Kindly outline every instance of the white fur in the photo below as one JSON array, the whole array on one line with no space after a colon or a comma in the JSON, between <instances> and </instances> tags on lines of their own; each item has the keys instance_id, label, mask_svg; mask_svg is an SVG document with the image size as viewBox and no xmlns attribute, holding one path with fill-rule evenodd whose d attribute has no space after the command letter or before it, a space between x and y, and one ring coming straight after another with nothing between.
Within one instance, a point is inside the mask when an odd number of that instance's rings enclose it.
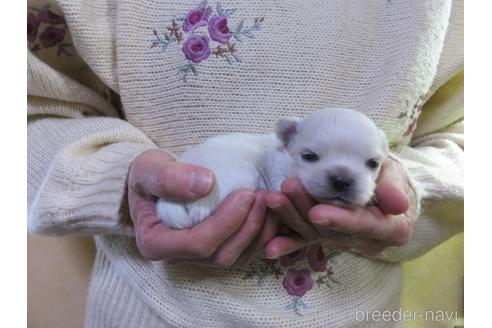
<instances>
[{"instance_id":1,"label":"white fur","mask_svg":"<svg viewBox=\"0 0 492 328\"><path fill-rule=\"evenodd\" d=\"M384 135L368 117L354 110L330 108L319 111L304 119L290 118L280 119L277 124L276 134L259 135L233 134L214 137L184 153L177 161L196 164L212 170L216 177L216 185L210 194L199 200L185 204L159 199L156 208L158 216L171 228L182 229L191 227L208 217L228 194L237 189L246 188L254 190L265 189L279 192L282 181L291 176L298 176L308 193L318 201L346 205L354 204L363 205L369 202L374 192L375 182L380 169L367 168L367 160L373 158L381 162L388 153L387 141ZM354 180L351 191L341 195L331 187L329 177L342 174ZM305 151L313 151L320 157L317 162L307 162L300 157Z\"/></svg>"}]
</instances>

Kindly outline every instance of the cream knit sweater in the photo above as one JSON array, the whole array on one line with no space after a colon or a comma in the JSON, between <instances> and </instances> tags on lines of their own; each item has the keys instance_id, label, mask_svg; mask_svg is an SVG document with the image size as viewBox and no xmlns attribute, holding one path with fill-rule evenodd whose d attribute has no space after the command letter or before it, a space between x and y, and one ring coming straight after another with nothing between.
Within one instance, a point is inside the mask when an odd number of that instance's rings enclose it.
<instances>
[{"instance_id":1,"label":"cream knit sweater","mask_svg":"<svg viewBox=\"0 0 492 328\"><path fill-rule=\"evenodd\" d=\"M402 323L379 321L356 321L357 310L398 310L402 279L399 261L419 256L463 229L463 59L463 1L442 0L250 1L224 0L220 3L192 1L71 0L52 3L49 8L39 1L29 1L28 20L28 177L29 230L35 233L57 235L73 233L94 234L98 250L88 299L86 327L395 327ZM325 106L352 108L366 113L385 131L395 153L422 189L422 209L412 241L406 246L388 250L378 261L350 253L332 254L325 248L329 266L321 273L309 268L310 254L278 262L258 259L245 270L211 269L146 261L140 256L135 244L125 199L125 180L130 163L143 150L158 147L176 155L209 137L230 132L269 133L276 118L288 115L304 116ZM439 94L439 87L449 91L440 106L428 106ZM292 291L291 280L297 273L303 292Z\"/></svg>"}]
</instances>

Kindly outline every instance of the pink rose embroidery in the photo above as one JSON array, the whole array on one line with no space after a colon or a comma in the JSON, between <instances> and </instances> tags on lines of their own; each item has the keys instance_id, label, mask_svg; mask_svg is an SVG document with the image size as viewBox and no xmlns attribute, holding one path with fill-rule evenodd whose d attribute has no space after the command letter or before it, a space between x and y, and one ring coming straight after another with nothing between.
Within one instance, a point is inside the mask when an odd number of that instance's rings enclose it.
<instances>
[{"instance_id":1,"label":"pink rose embroidery","mask_svg":"<svg viewBox=\"0 0 492 328\"><path fill-rule=\"evenodd\" d=\"M326 257L320 244L314 244L309 248L308 255L308 260L311 270L315 272L323 272L327 270L327 268L328 258Z\"/></svg>"},{"instance_id":2,"label":"pink rose embroidery","mask_svg":"<svg viewBox=\"0 0 492 328\"><path fill-rule=\"evenodd\" d=\"M424 101L423 100L425 96L421 94L411 109L407 109L399 114L398 118L405 121L406 128L404 134L403 132L403 137L407 137L411 135L415 130L417 126L417 122L420 115L421 114ZM409 105L409 100L405 100L405 106L408 107Z\"/></svg>"},{"instance_id":3,"label":"pink rose embroidery","mask_svg":"<svg viewBox=\"0 0 492 328\"><path fill-rule=\"evenodd\" d=\"M305 302L305 296L316 284L318 288L325 286L332 289L333 284L339 284L338 280L334 278L334 272L330 264L335 262L334 257L340 252L334 249L323 249L319 243L306 248L300 249L277 260L264 260L248 269L243 277L244 280L253 278L257 278L258 285L261 285L266 278L271 276L278 280L280 276L283 276L282 285L291 298L290 303L286 305L285 309L291 311L300 316L302 316L305 309L310 308ZM277 266L277 262L282 267L287 267L288 271L284 274L283 270Z\"/></svg>"},{"instance_id":4,"label":"pink rose embroidery","mask_svg":"<svg viewBox=\"0 0 492 328\"><path fill-rule=\"evenodd\" d=\"M189 11L184 20L183 27L183 31L187 32L191 32L198 28L202 26L206 26L208 24L208 20L212 12L212 8L209 6L205 8L195 8Z\"/></svg>"},{"instance_id":5,"label":"pink rose embroidery","mask_svg":"<svg viewBox=\"0 0 492 328\"><path fill-rule=\"evenodd\" d=\"M416 127L417 123L417 120L415 119L413 119L408 126L406 130L403 135L404 137L411 135L414 131Z\"/></svg>"},{"instance_id":6,"label":"pink rose embroidery","mask_svg":"<svg viewBox=\"0 0 492 328\"><path fill-rule=\"evenodd\" d=\"M308 269L299 270L292 268L288 270L288 271L283 281L283 287L287 290L288 294L294 296L301 297L308 291L313 287L313 282L310 273Z\"/></svg>"},{"instance_id":7,"label":"pink rose embroidery","mask_svg":"<svg viewBox=\"0 0 492 328\"><path fill-rule=\"evenodd\" d=\"M224 44L228 42L232 35L229 30L228 24L227 17L223 16L214 16L210 21L208 25L208 29L211 39L217 42Z\"/></svg>"},{"instance_id":8,"label":"pink rose embroidery","mask_svg":"<svg viewBox=\"0 0 492 328\"><path fill-rule=\"evenodd\" d=\"M38 31L38 29L40 22L33 14L28 14L27 19L27 40L31 43L35 41L37 37Z\"/></svg>"},{"instance_id":9,"label":"pink rose embroidery","mask_svg":"<svg viewBox=\"0 0 492 328\"><path fill-rule=\"evenodd\" d=\"M171 45L180 43L183 39L187 38L182 48L185 57L188 61L177 72L183 76L183 81L188 82L187 77L191 75L197 76L199 71L197 68L197 64L208 59L211 53L218 59L223 58L231 65L243 62L238 54L237 43L231 41L233 39L239 43L246 39L255 38L257 32L261 30L264 20L264 16L255 17L251 24L245 24L245 19L239 19L234 23L234 27L230 27L231 21L231 17L237 10L224 8L220 2L216 3L214 15L212 7L208 5L208 0L201 0L199 4L185 14L179 13L171 18L172 25L169 25L160 31L156 29L152 30L154 36L151 42L150 48L160 48L164 53ZM202 26L208 26L207 33L194 32Z\"/></svg>"},{"instance_id":10,"label":"pink rose embroidery","mask_svg":"<svg viewBox=\"0 0 492 328\"><path fill-rule=\"evenodd\" d=\"M284 267L288 267L291 266L305 257L306 252L306 248L303 248L286 255L282 256L279 260L279 264Z\"/></svg>"},{"instance_id":11,"label":"pink rose embroidery","mask_svg":"<svg viewBox=\"0 0 492 328\"><path fill-rule=\"evenodd\" d=\"M42 33L40 36L41 45L45 48L49 48L54 46L58 43L62 42L64 38L65 34L65 30L54 26L48 26Z\"/></svg>"},{"instance_id":12,"label":"pink rose embroidery","mask_svg":"<svg viewBox=\"0 0 492 328\"><path fill-rule=\"evenodd\" d=\"M37 56L43 53L47 50L51 51L54 48L58 57L62 55L72 56L75 52L71 43L63 42L68 31L66 22L64 17L51 10L49 4L41 8L29 7L27 17L27 37L29 50Z\"/></svg>"},{"instance_id":13,"label":"pink rose embroidery","mask_svg":"<svg viewBox=\"0 0 492 328\"><path fill-rule=\"evenodd\" d=\"M209 39L205 36L199 36L191 35L184 43L182 49L185 55L185 57L195 63L199 63L209 57L210 53L209 43Z\"/></svg>"}]
</instances>

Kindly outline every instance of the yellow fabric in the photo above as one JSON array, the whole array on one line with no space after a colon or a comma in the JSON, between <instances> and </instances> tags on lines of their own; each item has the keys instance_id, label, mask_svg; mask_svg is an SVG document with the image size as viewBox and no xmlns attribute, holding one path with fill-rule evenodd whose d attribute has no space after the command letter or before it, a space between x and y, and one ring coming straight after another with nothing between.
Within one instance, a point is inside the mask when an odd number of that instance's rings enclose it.
<instances>
[{"instance_id":1,"label":"yellow fabric","mask_svg":"<svg viewBox=\"0 0 492 328\"><path fill-rule=\"evenodd\" d=\"M464 233L455 236L423 256L403 264L404 278L404 288L402 294L402 310L418 313L415 320L406 321L406 328L428 327L445 328L463 325L464 315L463 289L464 265ZM441 121L443 127L462 124L452 124L459 120L459 116L447 115L445 113L454 113L457 106L463 107L464 71L461 71L438 90L426 104L420 119L418 128L415 132L416 136L425 134L428 127L423 122L432 122ZM439 311L446 311L447 315L452 316L452 320L438 320ZM433 311L435 320L433 322L431 312L426 315L427 311Z\"/></svg>"},{"instance_id":2,"label":"yellow fabric","mask_svg":"<svg viewBox=\"0 0 492 328\"><path fill-rule=\"evenodd\" d=\"M406 322L406 328L428 327L445 328L452 328L458 325L463 325L464 306L463 299L464 255L463 251L464 239L463 233L452 238L425 255L421 257L403 264L404 276L404 287L402 295L402 311L408 311L422 313L423 317L417 315L415 321L411 320ZM452 320L446 320L442 321L438 320L439 311L446 311L448 315L452 316ZM435 321L425 320L426 311L433 311L435 315ZM430 313L427 318L433 318ZM454 320L457 315L458 320Z\"/></svg>"},{"instance_id":3,"label":"yellow fabric","mask_svg":"<svg viewBox=\"0 0 492 328\"><path fill-rule=\"evenodd\" d=\"M416 130L414 132L414 139L416 139L430 133L434 133L439 130L442 132L455 132L445 128L452 126L456 126L456 123L461 121L464 116L464 70L461 70L437 90L427 102L425 103L424 108L419 118Z\"/></svg>"}]
</instances>

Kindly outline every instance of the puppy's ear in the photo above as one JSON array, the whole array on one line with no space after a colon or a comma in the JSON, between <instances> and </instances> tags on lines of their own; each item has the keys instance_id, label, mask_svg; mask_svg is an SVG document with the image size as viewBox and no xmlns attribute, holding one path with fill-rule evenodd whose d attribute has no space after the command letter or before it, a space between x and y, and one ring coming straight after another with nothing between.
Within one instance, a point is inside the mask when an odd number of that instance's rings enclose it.
<instances>
[{"instance_id":1,"label":"puppy's ear","mask_svg":"<svg viewBox=\"0 0 492 328\"><path fill-rule=\"evenodd\" d=\"M389 155L389 147L388 143L387 138L383 130L380 129L379 132L381 141L381 145L384 155Z\"/></svg>"},{"instance_id":2,"label":"puppy's ear","mask_svg":"<svg viewBox=\"0 0 492 328\"><path fill-rule=\"evenodd\" d=\"M301 120L301 118L295 117L285 117L287 118L282 118L277 121L275 131L277 136L283 143L286 148L291 141L293 137L297 134L298 130L298 124Z\"/></svg>"}]
</instances>

